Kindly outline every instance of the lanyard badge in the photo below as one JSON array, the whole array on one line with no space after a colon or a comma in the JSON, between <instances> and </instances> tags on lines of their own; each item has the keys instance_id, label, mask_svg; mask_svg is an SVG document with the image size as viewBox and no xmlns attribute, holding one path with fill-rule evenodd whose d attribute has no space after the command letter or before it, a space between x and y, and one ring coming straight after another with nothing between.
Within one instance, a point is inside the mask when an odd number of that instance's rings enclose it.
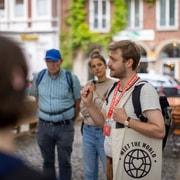
<instances>
[{"instance_id":1,"label":"lanyard badge","mask_svg":"<svg viewBox=\"0 0 180 180\"><path fill-rule=\"evenodd\" d=\"M126 86L123 90L121 94L120 93L119 97L116 98L116 97L118 93L118 91L120 87L120 81L118 82L116 87L114 91L114 92L110 106L107 116L106 123L104 124L103 133L106 136L110 136L111 130L111 126L110 121L113 111L114 107L118 104L122 97L129 88L135 83L138 78L137 74L135 74L130 80Z\"/></svg>"},{"instance_id":2,"label":"lanyard badge","mask_svg":"<svg viewBox=\"0 0 180 180\"><path fill-rule=\"evenodd\" d=\"M109 122L109 119L107 119L105 124L104 125L103 130L103 134L106 136L110 136L111 130L111 126Z\"/></svg>"}]
</instances>

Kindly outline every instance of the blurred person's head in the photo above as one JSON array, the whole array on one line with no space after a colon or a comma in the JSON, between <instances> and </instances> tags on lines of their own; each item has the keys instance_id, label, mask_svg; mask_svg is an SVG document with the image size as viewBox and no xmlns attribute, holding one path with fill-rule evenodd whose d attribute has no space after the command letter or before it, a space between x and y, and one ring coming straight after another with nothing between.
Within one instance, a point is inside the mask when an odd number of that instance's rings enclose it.
<instances>
[{"instance_id":1,"label":"blurred person's head","mask_svg":"<svg viewBox=\"0 0 180 180\"><path fill-rule=\"evenodd\" d=\"M99 50L97 49L93 50L93 51L90 56L90 59L88 63L89 66L92 74L98 78L101 78L106 76L106 69L107 67L105 58L101 55Z\"/></svg>"},{"instance_id":2,"label":"blurred person's head","mask_svg":"<svg viewBox=\"0 0 180 180\"><path fill-rule=\"evenodd\" d=\"M0 129L7 128L13 126L17 123L23 112L24 103L25 97L26 82L28 71L28 70L24 54L23 53L17 42L14 41L4 37L0 37L0 59L1 63L0 68Z\"/></svg>"}]
</instances>

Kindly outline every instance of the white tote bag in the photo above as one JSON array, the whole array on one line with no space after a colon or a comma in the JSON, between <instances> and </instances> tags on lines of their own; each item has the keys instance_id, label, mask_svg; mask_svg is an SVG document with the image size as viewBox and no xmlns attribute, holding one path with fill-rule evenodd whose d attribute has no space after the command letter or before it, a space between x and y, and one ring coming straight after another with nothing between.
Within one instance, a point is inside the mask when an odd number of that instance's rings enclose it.
<instances>
[{"instance_id":1,"label":"white tote bag","mask_svg":"<svg viewBox=\"0 0 180 180\"><path fill-rule=\"evenodd\" d=\"M149 136L145 136L130 128L125 127L125 128L114 129L113 127L112 132L112 145L113 167L113 180L131 180L135 179L146 180L161 180L162 160L162 140L148 137Z\"/></svg>"}]
</instances>

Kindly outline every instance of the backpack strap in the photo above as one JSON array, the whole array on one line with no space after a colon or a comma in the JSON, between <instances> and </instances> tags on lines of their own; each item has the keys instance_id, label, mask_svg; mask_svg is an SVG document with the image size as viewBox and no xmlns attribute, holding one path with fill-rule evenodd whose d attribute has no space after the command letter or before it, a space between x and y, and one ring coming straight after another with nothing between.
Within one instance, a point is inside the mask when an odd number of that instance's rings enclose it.
<instances>
[{"instance_id":1,"label":"backpack strap","mask_svg":"<svg viewBox=\"0 0 180 180\"><path fill-rule=\"evenodd\" d=\"M147 118L143 116L142 111L140 100L140 93L142 86L146 83L142 83L136 86L135 87L132 94L132 104L133 102L134 111L137 117L143 122L147 122L148 119Z\"/></svg>"},{"instance_id":2,"label":"backpack strap","mask_svg":"<svg viewBox=\"0 0 180 180\"><path fill-rule=\"evenodd\" d=\"M73 93L73 83L72 76L71 72L67 71L65 73L67 82ZM37 86L39 85L41 81L44 76L47 69L44 69L39 72L36 80Z\"/></svg>"},{"instance_id":3,"label":"backpack strap","mask_svg":"<svg viewBox=\"0 0 180 180\"><path fill-rule=\"evenodd\" d=\"M72 92L73 92L73 83L72 76L71 72L70 72L66 70L66 72L65 73L67 82Z\"/></svg>"},{"instance_id":4,"label":"backpack strap","mask_svg":"<svg viewBox=\"0 0 180 180\"><path fill-rule=\"evenodd\" d=\"M170 117L169 113L168 113L170 109L170 106L166 96L160 96L159 99L160 97L160 102L162 113L165 118L169 119Z\"/></svg>"},{"instance_id":5,"label":"backpack strap","mask_svg":"<svg viewBox=\"0 0 180 180\"><path fill-rule=\"evenodd\" d=\"M134 109L134 111L137 117L143 122L147 122L148 119L147 118L143 116L140 102L140 93L142 86L148 81L141 81L141 84L136 85L132 93L132 101ZM116 86L118 82L119 81L115 82L112 86L108 91L106 97L106 104L108 104L108 100L109 96L113 90Z\"/></svg>"},{"instance_id":6,"label":"backpack strap","mask_svg":"<svg viewBox=\"0 0 180 180\"><path fill-rule=\"evenodd\" d=\"M105 97L106 104L107 106L108 102L109 96L112 92L116 86L118 82L118 81L114 83L111 87L106 93L106 99Z\"/></svg>"},{"instance_id":7,"label":"backpack strap","mask_svg":"<svg viewBox=\"0 0 180 180\"><path fill-rule=\"evenodd\" d=\"M45 75L46 69L42 69L44 70L41 70L38 74L36 81L37 87L39 85L44 75Z\"/></svg>"}]
</instances>

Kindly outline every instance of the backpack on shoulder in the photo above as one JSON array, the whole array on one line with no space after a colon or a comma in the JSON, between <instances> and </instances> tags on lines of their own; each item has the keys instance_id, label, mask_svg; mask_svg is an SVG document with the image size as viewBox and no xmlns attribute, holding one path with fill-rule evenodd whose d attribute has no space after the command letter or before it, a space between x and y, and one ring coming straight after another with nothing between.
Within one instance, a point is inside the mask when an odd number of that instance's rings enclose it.
<instances>
[{"instance_id":1,"label":"backpack on shoulder","mask_svg":"<svg viewBox=\"0 0 180 180\"><path fill-rule=\"evenodd\" d=\"M159 96L159 100L161 108L162 113L163 115L165 127L166 131L165 136L163 139L162 149L163 147L163 150L166 144L170 128L171 124L172 117L171 116L171 109L169 105L169 103L166 96ZM140 93L142 86L146 83L142 83L142 84L135 86L135 88L132 94L132 99L133 105L135 112L135 113L139 119L143 122L147 122L147 118L143 116L140 102Z\"/></svg>"},{"instance_id":2,"label":"backpack on shoulder","mask_svg":"<svg viewBox=\"0 0 180 180\"><path fill-rule=\"evenodd\" d=\"M73 93L73 83L72 76L71 72L66 70L65 72L66 74L65 73L66 77L66 80L69 86L69 87ZM41 70L38 74L36 81L37 87L39 85L44 76L47 69L42 69L44 70Z\"/></svg>"},{"instance_id":3,"label":"backpack on shoulder","mask_svg":"<svg viewBox=\"0 0 180 180\"><path fill-rule=\"evenodd\" d=\"M162 149L163 147L163 150L166 144L170 128L171 124L171 118L172 120L171 113L171 109L170 107L166 96L159 96L159 100L161 108L162 113L163 115L165 127L166 131L165 136L163 139ZM134 110L135 113L138 118L143 122L147 122L148 119L145 117L144 116L142 112L140 100L140 93L142 86L146 83L148 83L145 81L140 81L142 82L138 85L136 85L132 93L132 99ZM111 93L116 86L117 84L117 82L115 82L108 92L106 98L106 103L108 103L108 98Z\"/></svg>"}]
</instances>

